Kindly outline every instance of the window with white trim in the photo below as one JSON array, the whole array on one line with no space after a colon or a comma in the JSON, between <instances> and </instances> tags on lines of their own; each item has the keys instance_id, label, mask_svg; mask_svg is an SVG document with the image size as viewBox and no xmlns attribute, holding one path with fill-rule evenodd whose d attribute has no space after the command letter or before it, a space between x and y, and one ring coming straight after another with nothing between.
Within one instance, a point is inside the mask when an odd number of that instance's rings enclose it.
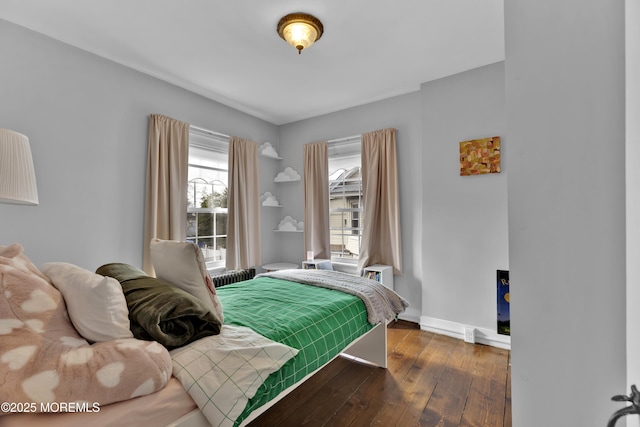
<instances>
[{"instance_id":1,"label":"window with white trim","mask_svg":"<svg viewBox=\"0 0 640 427\"><path fill-rule=\"evenodd\" d=\"M187 204L187 240L196 243L203 253L208 269L224 267L226 259L228 181L228 140L206 132L198 131L192 129L190 133Z\"/></svg>"},{"instance_id":2,"label":"window with white trim","mask_svg":"<svg viewBox=\"0 0 640 427\"><path fill-rule=\"evenodd\" d=\"M359 256L362 237L362 227L363 213L360 136L341 142L329 143L328 157L329 171L329 199L331 257L334 262L357 262Z\"/></svg>"}]
</instances>

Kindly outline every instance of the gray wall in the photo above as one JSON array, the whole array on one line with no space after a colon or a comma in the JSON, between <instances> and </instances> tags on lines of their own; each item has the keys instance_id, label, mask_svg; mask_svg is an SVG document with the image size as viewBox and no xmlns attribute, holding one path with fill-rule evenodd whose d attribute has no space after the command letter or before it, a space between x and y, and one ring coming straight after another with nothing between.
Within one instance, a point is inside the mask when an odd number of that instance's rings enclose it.
<instances>
[{"instance_id":1,"label":"gray wall","mask_svg":"<svg viewBox=\"0 0 640 427\"><path fill-rule=\"evenodd\" d=\"M523 0L510 0L505 3L506 41L506 98L509 147L507 158L509 169L508 197L512 316L512 363L513 425L520 427L548 425L567 426L604 426L611 414L622 405L610 401L611 395L626 392L625 363L625 149L624 2L565 0L561 5Z\"/></svg>"},{"instance_id":2,"label":"gray wall","mask_svg":"<svg viewBox=\"0 0 640 427\"><path fill-rule=\"evenodd\" d=\"M636 310L640 302L640 261L640 220L640 186L636 184L640 181L640 171L637 167L640 163L640 120L636 120L640 115L640 2L633 0L627 0L625 4L626 26L625 54L626 70L626 144L625 148L626 166L626 235L627 287L626 300L627 318L626 322L627 328L626 344L627 392L631 385L638 384L640 377L640 337L637 331L637 326L640 322L640 310ZM627 427L638 427L640 423L637 417L633 422L627 422Z\"/></svg>"},{"instance_id":3,"label":"gray wall","mask_svg":"<svg viewBox=\"0 0 640 427\"><path fill-rule=\"evenodd\" d=\"M420 236L422 232L422 203L420 170L422 170L421 153L420 97L418 91L408 94L314 118L281 126L280 140L281 154L284 158L281 165L292 166L302 174L303 170L303 145L310 142L335 139L359 134L385 128L397 128L397 155L399 166L399 181L403 262L403 275L393 277L395 289L411 303L407 313L408 317L417 322L421 312L421 286L422 280ZM299 220L303 220L303 182L295 183L282 184L284 190L280 192L284 206L283 214L293 216ZM281 243L281 255L286 261L301 262L304 257L304 244L302 235L291 233L277 233Z\"/></svg>"},{"instance_id":4,"label":"gray wall","mask_svg":"<svg viewBox=\"0 0 640 427\"><path fill-rule=\"evenodd\" d=\"M92 270L106 262L122 261L141 266L148 114L159 113L216 131L260 141L277 141L278 130L276 126L163 82L4 21L0 20L0 126L26 134L30 139L37 177L40 205L35 207L0 205L0 244L19 242L24 245L27 255L38 265L47 261L67 261Z\"/></svg>"},{"instance_id":5,"label":"gray wall","mask_svg":"<svg viewBox=\"0 0 640 427\"><path fill-rule=\"evenodd\" d=\"M404 274L393 277L396 290L412 304L405 317L415 321L436 319L496 331L496 269L508 270L508 238L507 233L506 164L502 173L476 177L459 177L459 142L470 139L500 135L505 143L504 64L498 63L447 78L423 84L420 91L282 126L280 130L280 167L291 166L302 173L302 150L305 143L349 136L387 127L398 128L397 138L403 246ZM299 182L282 184L276 189L284 207L278 216L291 215L300 221L303 217L303 184ZM300 263L304 256L303 235L293 233L273 233L279 243L281 260Z\"/></svg>"},{"instance_id":6,"label":"gray wall","mask_svg":"<svg viewBox=\"0 0 640 427\"><path fill-rule=\"evenodd\" d=\"M507 184L508 164L504 159L509 147L506 130L504 87L504 63L498 63L423 84L421 88L422 110L422 162L423 226L422 259L424 272L422 302L423 323L434 326L446 325L450 322L496 331L496 270L509 270L507 211ZM501 136L501 173L472 176L459 176L459 141Z\"/></svg>"}]
</instances>

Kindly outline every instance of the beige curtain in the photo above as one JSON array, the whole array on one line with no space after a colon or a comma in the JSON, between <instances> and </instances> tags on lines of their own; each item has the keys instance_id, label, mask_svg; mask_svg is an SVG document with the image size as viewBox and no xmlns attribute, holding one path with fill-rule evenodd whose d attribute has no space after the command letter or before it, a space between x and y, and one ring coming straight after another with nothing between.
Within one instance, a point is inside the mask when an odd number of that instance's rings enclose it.
<instances>
[{"instance_id":1,"label":"beige curtain","mask_svg":"<svg viewBox=\"0 0 640 427\"><path fill-rule=\"evenodd\" d=\"M260 264L261 253L260 248L260 207L258 157L258 147L256 142L232 136L229 145L229 165L228 169L229 177L228 182L229 188L226 268L232 270L250 268Z\"/></svg>"},{"instance_id":2,"label":"beige curtain","mask_svg":"<svg viewBox=\"0 0 640 427\"><path fill-rule=\"evenodd\" d=\"M372 264L381 264L393 266L394 274L402 274L402 264L400 226L396 150L396 129L384 129L362 134L362 172L364 209L364 225L358 267L359 271Z\"/></svg>"},{"instance_id":3,"label":"beige curtain","mask_svg":"<svg viewBox=\"0 0 640 427\"><path fill-rule=\"evenodd\" d=\"M307 251L313 251L314 258L323 259L331 259L329 226L328 147L328 142L318 142L303 145L304 167L304 236L305 260Z\"/></svg>"},{"instance_id":4,"label":"beige curtain","mask_svg":"<svg viewBox=\"0 0 640 427\"><path fill-rule=\"evenodd\" d=\"M143 269L147 274L154 275L150 254L150 241L155 238L170 240L184 240L186 236L186 220L188 165L189 135L189 124L165 116L152 114L149 120L147 170L146 186L143 261Z\"/></svg>"}]
</instances>

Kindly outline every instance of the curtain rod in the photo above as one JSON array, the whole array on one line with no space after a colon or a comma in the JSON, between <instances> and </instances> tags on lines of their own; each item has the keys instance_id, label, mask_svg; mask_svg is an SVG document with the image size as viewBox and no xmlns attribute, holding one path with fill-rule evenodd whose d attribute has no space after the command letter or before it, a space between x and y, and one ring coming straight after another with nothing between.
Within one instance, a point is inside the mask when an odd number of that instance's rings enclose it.
<instances>
[{"instance_id":1,"label":"curtain rod","mask_svg":"<svg viewBox=\"0 0 640 427\"><path fill-rule=\"evenodd\" d=\"M191 125L190 124L190 129L196 131L203 133L209 134L211 135L229 139L230 136L222 133L213 131L203 128ZM353 139L361 138L361 134L357 134L359 135L354 135L346 137L339 138L331 140L327 140L328 144L335 144L339 143L346 142Z\"/></svg>"},{"instance_id":2,"label":"curtain rod","mask_svg":"<svg viewBox=\"0 0 640 427\"><path fill-rule=\"evenodd\" d=\"M362 137L362 134L357 134L359 135L354 135L346 137L340 138L335 139L327 141L329 144L346 142L353 139L358 139Z\"/></svg>"},{"instance_id":3,"label":"curtain rod","mask_svg":"<svg viewBox=\"0 0 640 427\"><path fill-rule=\"evenodd\" d=\"M347 137L339 138L327 141L329 145L330 144L335 144L339 143L346 142L353 139L361 138L361 135L353 135Z\"/></svg>"},{"instance_id":4,"label":"curtain rod","mask_svg":"<svg viewBox=\"0 0 640 427\"><path fill-rule=\"evenodd\" d=\"M230 138L230 136L222 133L213 131L203 128L191 125L190 124L190 129L196 131L214 136L215 136L228 139Z\"/></svg>"}]
</instances>

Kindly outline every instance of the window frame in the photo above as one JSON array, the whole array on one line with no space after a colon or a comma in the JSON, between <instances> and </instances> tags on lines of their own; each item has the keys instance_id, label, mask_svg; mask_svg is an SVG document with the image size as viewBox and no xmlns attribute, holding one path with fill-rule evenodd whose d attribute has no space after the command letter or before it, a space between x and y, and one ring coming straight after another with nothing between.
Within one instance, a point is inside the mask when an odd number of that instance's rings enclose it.
<instances>
[{"instance_id":1,"label":"window frame","mask_svg":"<svg viewBox=\"0 0 640 427\"><path fill-rule=\"evenodd\" d=\"M331 246L338 245L342 247L338 250L330 249L332 262L357 265L362 242L362 237L364 214L364 206L362 190L361 159L361 137L357 136L336 142L329 142L328 150L329 168L329 230ZM343 198L343 207L332 207L332 200ZM337 164L349 165L350 169L339 167L331 168ZM354 185L357 193L349 195L348 187L353 191ZM336 226L336 216L340 215L340 226ZM342 196L333 197L342 189ZM355 228L353 221L358 221ZM343 172L336 176L341 169ZM354 202L358 207L354 208ZM352 178L355 174L357 179Z\"/></svg>"},{"instance_id":2,"label":"window frame","mask_svg":"<svg viewBox=\"0 0 640 427\"><path fill-rule=\"evenodd\" d=\"M196 190L194 181L202 181L198 184L205 186L210 186L209 197L213 204L214 199L213 194L217 194L214 188L223 186L228 198L228 156L229 142L228 137L223 137L211 132L192 128L189 133L189 159L188 166L190 172L194 169L224 173L227 183L223 182L219 177L209 181L199 176L188 179L188 201L186 209L187 213L187 233L186 240L196 243L201 250L205 259L208 271L224 270L226 262L226 241L228 234L218 234L219 214L228 215L228 208L219 206L203 207L198 207L198 198L196 194L203 194ZM211 166L195 163L192 148L200 150L200 154L210 151L212 160L218 155L218 166ZM199 236L199 216L204 214L211 215L211 229L212 235ZM213 241L213 255L222 254L218 260L213 259L209 254L209 245L204 246L200 244L202 240ZM225 239L224 247L218 248L219 239ZM190 235L189 230L195 226L195 233Z\"/></svg>"}]
</instances>

